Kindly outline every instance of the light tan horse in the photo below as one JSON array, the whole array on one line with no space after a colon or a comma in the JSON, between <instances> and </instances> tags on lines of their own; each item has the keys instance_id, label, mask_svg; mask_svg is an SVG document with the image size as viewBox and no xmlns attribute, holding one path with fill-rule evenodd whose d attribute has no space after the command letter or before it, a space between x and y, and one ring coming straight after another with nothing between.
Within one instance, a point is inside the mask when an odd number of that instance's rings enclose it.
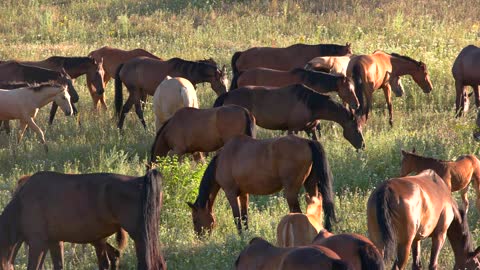
<instances>
[{"instance_id":1,"label":"light tan horse","mask_svg":"<svg viewBox=\"0 0 480 270\"><path fill-rule=\"evenodd\" d=\"M321 71L334 74L346 76L348 64L350 60L353 55L347 56L326 56L316 57L309 61L305 66L305 70L310 70Z\"/></svg>"},{"instance_id":2,"label":"light tan horse","mask_svg":"<svg viewBox=\"0 0 480 270\"><path fill-rule=\"evenodd\" d=\"M37 125L34 120L40 108L53 101L55 101L61 108L67 116L72 115L72 106L70 102L70 96L67 90L67 85L54 84L50 83L45 83L43 84L35 85L28 87L10 90L4 90L0 89L0 120L13 120L18 119L20 122L18 142L20 142L27 127L27 126L34 130L40 137L41 141L44 146L46 151L48 152L48 148L45 141L44 133Z\"/></svg>"},{"instance_id":3,"label":"light tan horse","mask_svg":"<svg viewBox=\"0 0 480 270\"><path fill-rule=\"evenodd\" d=\"M277 246L282 247L288 247L301 246L310 244L315 237L322 228L322 203L321 198L314 197L316 196L311 197L306 193L306 199L307 205L306 214L298 213L289 213L281 219L277 227Z\"/></svg>"},{"instance_id":4,"label":"light tan horse","mask_svg":"<svg viewBox=\"0 0 480 270\"><path fill-rule=\"evenodd\" d=\"M464 155L459 157L454 161L447 161L421 156L415 153L415 148L410 152L401 150L402 156L400 176L405 176L413 172L417 173L427 169L432 169L443 179L452 192L459 191L461 192L461 196L466 212L468 212L469 202L467 197L469 185L471 181L477 197L476 202L477 211L480 213L480 160L474 155Z\"/></svg>"},{"instance_id":5,"label":"light tan horse","mask_svg":"<svg viewBox=\"0 0 480 270\"><path fill-rule=\"evenodd\" d=\"M158 131L164 123L168 119L179 109L185 107L189 107L198 108L199 106L195 88L189 80L181 77L177 77L173 78L168 75L160 84L155 91L153 98L153 107L155 118L156 130Z\"/></svg>"},{"instance_id":6,"label":"light tan horse","mask_svg":"<svg viewBox=\"0 0 480 270\"><path fill-rule=\"evenodd\" d=\"M455 60L452 69L452 74L455 80L456 94L456 112L458 117L468 110L469 104L469 96L466 91L466 86L471 86L475 97L475 103L477 108L480 107L480 48L473 45L468 45L467 47L463 48Z\"/></svg>"}]
</instances>

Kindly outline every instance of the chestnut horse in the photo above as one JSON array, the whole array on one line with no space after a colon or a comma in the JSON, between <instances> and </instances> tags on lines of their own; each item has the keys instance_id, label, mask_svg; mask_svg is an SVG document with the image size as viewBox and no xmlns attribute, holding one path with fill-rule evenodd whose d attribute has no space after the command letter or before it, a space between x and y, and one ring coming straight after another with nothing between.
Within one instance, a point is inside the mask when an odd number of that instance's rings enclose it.
<instances>
[{"instance_id":1,"label":"chestnut horse","mask_svg":"<svg viewBox=\"0 0 480 270\"><path fill-rule=\"evenodd\" d=\"M362 235L350 233L337 234L337 235L331 233L324 229L322 229L314 239L312 244L326 247L338 254L341 259L350 263L355 270L384 270L384 264L382 256L376 247L369 239Z\"/></svg>"},{"instance_id":2,"label":"chestnut horse","mask_svg":"<svg viewBox=\"0 0 480 270\"><path fill-rule=\"evenodd\" d=\"M288 247L301 246L310 244L315 237L322 228L322 203L321 198L311 197L306 193L306 199L307 205L306 214L298 213L290 213L282 218L277 226L277 246L282 247Z\"/></svg>"},{"instance_id":3,"label":"chestnut horse","mask_svg":"<svg viewBox=\"0 0 480 270\"><path fill-rule=\"evenodd\" d=\"M351 266L340 258L334 251L322 246L313 245L298 247L275 247L267 241L259 237L255 237L250 241L248 246L243 249L236 260L235 265L235 270L270 270L274 269L279 270L314 270L318 269L327 270L354 270Z\"/></svg>"},{"instance_id":4,"label":"chestnut horse","mask_svg":"<svg viewBox=\"0 0 480 270\"><path fill-rule=\"evenodd\" d=\"M231 91L220 96L214 103L214 108L226 104L234 104L247 108L255 117L258 125L266 129L279 130L288 130L289 133L299 131L311 131L318 123L319 119L333 121L341 125L343 129L343 136L357 149L364 148L365 146L362 133L352 113L342 105L335 101L329 96L318 93L303 85L299 84L294 84L283 88L265 87L244 87Z\"/></svg>"},{"instance_id":5,"label":"chestnut horse","mask_svg":"<svg viewBox=\"0 0 480 270\"><path fill-rule=\"evenodd\" d=\"M303 68L308 61L317 56L342 56L352 54L351 44L347 43L346 45L326 44L309 45L303 44L295 44L285 48L259 47L254 47L241 52L235 52L231 60L233 75L232 83L230 89L231 90L238 88L236 81L240 72L257 67L262 67L280 70L290 70L294 68Z\"/></svg>"},{"instance_id":6,"label":"chestnut horse","mask_svg":"<svg viewBox=\"0 0 480 270\"><path fill-rule=\"evenodd\" d=\"M385 259L390 259L396 250L397 255L392 269L405 269L407 264L410 251L412 249L413 261L413 269L421 269L420 250L420 240L428 237L432 237L432 245L429 269L438 269L438 256L447 236L449 240L455 257L455 269L464 269L465 264L478 257L478 250L475 254L472 247L471 236L465 212L459 210L457 205L451 194L450 190L443 180L432 170L426 170L417 175L390 179L379 185L370 196L367 204L368 230L370 238L384 256Z\"/></svg>"},{"instance_id":7,"label":"chestnut horse","mask_svg":"<svg viewBox=\"0 0 480 270\"><path fill-rule=\"evenodd\" d=\"M51 253L54 269L62 269L63 261L63 251L61 241L77 243L89 243L96 242L124 229L134 240L138 263L136 268L154 270L165 269L165 264L159 248L157 239L158 229L158 218L162 202L161 175L157 171L153 170L147 172L146 176L138 177L104 173L76 175L51 172L40 172L33 175L28 180L18 191L7 205L0 217L0 264L3 269L10 269L15 254L16 246L25 241L29 247L28 262L28 270L42 269L45 253L49 249Z\"/></svg>"},{"instance_id":8,"label":"chestnut horse","mask_svg":"<svg viewBox=\"0 0 480 270\"><path fill-rule=\"evenodd\" d=\"M293 135L272 139L258 140L245 135L241 135L233 138L225 144L223 148L211 161L207 168L201 181L197 198L194 204L188 203L192 211L192 217L196 233L200 235L211 231L215 223L215 219L213 215L213 205L219 189L223 189L232 209L238 232L241 233L242 227L240 219L244 222L245 227L248 228L248 200L249 194L266 195L274 193L283 189L289 208L290 212L301 213L298 197L302 184L309 196L317 196L319 190L323 198L323 207L327 228L331 228L332 222L335 218L332 184L333 178L325 152L320 142L300 138Z\"/></svg>"},{"instance_id":9,"label":"chestnut horse","mask_svg":"<svg viewBox=\"0 0 480 270\"><path fill-rule=\"evenodd\" d=\"M303 84L320 93L337 92L341 99L353 109L357 109L359 105L352 80L344 76L334 75L322 72L308 71L302 68L297 68L287 71L276 70L265 68L253 68L240 73L237 83L239 88L250 85L259 86L285 87L294 84Z\"/></svg>"},{"instance_id":10,"label":"chestnut horse","mask_svg":"<svg viewBox=\"0 0 480 270\"><path fill-rule=\"evenodd\" d=\"M131 50L124 50L107 46L101 48L90 52L87 56L94 59L97 63L101 63L104 71L103 79L105 88L110 79L115 77L115 73L117 70L120 64L127 62L127 61L136 57L147 57L159 60L163 60L156 56L145 50L138 48ZM89 83L87 75L87 85L91 93L94 105L96 108L100 101L102 107L105 108L107 107L105 99L105 95L93 95L91 90L96 87L91 83Z\"/></svg>"},{"instance_id":11,"label":"chestnut horse","mask_svg":"<svg viewBox=\"0 0 480 270\"><path fill-rule=\"evenodd\" d=\"M228 141L235 136L243 134L254 137L255 133L255 119L246 108L234 105L229 105L217 108L209 109L199 109L188 107L178 110L162 127L157 133L153 144L151 150L150 162L155 162L157 156L161 157L166 156L169 152L180 156L186 153L205 152L210 152L218 150Z\"/></svg>"},{"instance_id":12,"label":"chestnut horse","mask_svg":"<svg viewBox=\"0 0 480 270\"><path fill-rule=\"evenodd\" d=\"M445 161L428 157L421 156L415 153L415 148L413 151L409 152L402 150L402 156L400 176L405 176L412 172L416 173L428 169L434 170L444 181L452 192L458 191L460 190L465 212L468 212L469 204L467 196L470 182L473 180L473 187L477 196L476 203L477 210L480 214L480 160L474 155L464 155L459 157L454 161Z\"/></svg>"},{"instance_id":13,"label":"chestnut horse","mask_svg":"<svg viewBox=\"0 0 480 270\"><path fill-rule=\"evenodd\" d=\"M143 57L137 57L119 66L115 74L115 106L116 112L119 117L118 128L122 129L126 113L135 105L136 113L145 129L146 127L141 106L141 100L148 95L153 96L156 89L160 83L164 80L167 75L174 77L182 77L187 79L194 85L205 82L209 82L213 90L219 95L226 92L228 83L225 67L221 71L213 59L197 61L189 61L178 58L174 58L164 61ZM129 96L122 109L123 98L122 89L122 83L126 85Z\"/></svg>"},{"instance_id":14,"label":"chestnut horse","mask_svg":"<svg viewBox=\"0 0 480 270\"><path fill-rule=\"evenodd\" d=\"M452 72L455 81L456 93L456 115L460 116L468 110L469 104L469 97L466 91L466 86L471 86L475 97L475 103L477 108L480 107L480 48L474 45L468 45L467 47L463 48L453 63Z\"/></svg>"},{"instance_id":15,"label":"chestnut horse","mask_svg":"<svg viewBox=\"0 0 480 270\"><path fill-rule=\"evenodd\" d=\"M389 54L382 51L376 51L372 54L368 55L359 55L351 58L347 70L347 76L353 78L355 86L356 95L360 103L360 108L357 113L362 116L359 119L362 125L366 123L372 104L374 90L382 88L384 92L389 113L389 122L392 127L393 123L393 110L391 96L391 87L389 77L395 78L405 75L411 75L413 79L422 89L426 93L430 93L433 87L426 66L423 62L419 62L409 57L393 53Z\"/></svg>"}]
</instances>

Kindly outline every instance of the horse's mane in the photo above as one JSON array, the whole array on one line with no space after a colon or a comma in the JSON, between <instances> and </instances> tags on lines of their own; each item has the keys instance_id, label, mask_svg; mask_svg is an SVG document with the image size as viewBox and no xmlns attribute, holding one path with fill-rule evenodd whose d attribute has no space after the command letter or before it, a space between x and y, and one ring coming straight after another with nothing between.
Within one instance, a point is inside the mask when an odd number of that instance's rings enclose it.
<instances>
[{"instance_id":1,"label":"horse's mane","mask_svg":"<svg viewBox=\"0 0 480 270\"><path fill-rule=\"evenodd\" d=\"M381 50L375 50L374 53L378 52L382 52L391 56L403 59L414 63L419 66L423 65L422 64L421 62L414 59L408 56L397 54L399 53L387 53Z\"/></svg>"},{"instance_id":2,"label":"horse's mane","mask_svg":"<svg viewBox=\"0 0 480 270\"><path fill-rule=\"evenodd\" d=\"M199 75L206 77L212 76L212 73L208 72L213 68L214 70L218 70L218 66L217 66L215 61L212 58L198 61L194 61L186 60L179 58L172 58L168 60L167 61L173 64L174 68L180 70L184 73L187 74L191 74L194 70L199 73Z\"/></svg>"},{"instance_id":3,"label":"horse's mane","mask_svg":"<svg viewBox=\"0 0 480 270\"><path fill-rule=\"evenodd\" d=\"M431 161L434 162L442 163L449 162L449 161L438 159L431 157L422 156L416 153L405 151L403 151L407 154L415 157L418 158Z\"/></svg>"},{"instance_id":4,"label":"horse's mane","mask_svg":"<svg viewBox=\"0 0 480 270\"><path fill-rule=\"evenodd\" d=\"M332 98L328 95L318 93L306 86L302 84L295 84L290 87L290 91L294 93L298 101L303 103L312 111L319 107L324 106L329 103L333 104L335 103Z\"/></svg>"},{"instance_id":5,"label":"horse's mane","mask_svg":"<svg viewBox=\"0 0 480 270\"><path fill-rule=\"evenodd\" d=\"M51 61L57 64L62 66L63 68L67 69L80 65L87 63L94 63L93 59L89 57L70 57L56 56L52 56L46 60Z\"/></svg>"},{"instance_id":6,"label":"horse's mane","mask_svg":"<svg viewBox=\"0 0 480 270\"><path fill-rule=\"evenodd\" d=\"M30 89L36 92L40 91L45 88L48 87L62 87L62 85L58 83L50 81L49 82L37 83L31 85L27 87L24 88L29 89Z\"/></svg>"}]
</instances>

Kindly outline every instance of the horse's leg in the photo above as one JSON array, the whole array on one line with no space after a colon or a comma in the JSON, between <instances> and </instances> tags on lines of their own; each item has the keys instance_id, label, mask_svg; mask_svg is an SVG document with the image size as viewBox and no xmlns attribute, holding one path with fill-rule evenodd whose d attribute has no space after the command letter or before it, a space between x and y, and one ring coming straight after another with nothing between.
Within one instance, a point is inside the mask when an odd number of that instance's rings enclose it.
<instances>
[{"instance_id":1,"label":"horse's leg","mask_svg":"<svg viewBox=\"0 0 480 270\"><path fill-rule=\"evenodd\" d=\"M146 131L146 124L144 118L142 105L140 100L139 99L136 103L135 101L135 111L143 126Z\"/></svg>"},{"instance_id":2,"label":"horse's leg","mask_svg":"<svg viewBox=\"0 0 480 270\"><path fill-rule=\"evenodd\" d=\"M397 258L392 269L405 269L407 264L409 255L412 245L413 239L410 239L403 243L399 243L397 246Z\"/></svg>"},{"instance_id":3,"label":"horse's leg","mask_svg":"<svg viewBox=\"0 0 480 270\"><path fill-rule=\"evenodd\" d=\"M241 193L239 196L240 201L241 213L241 218L242 222L245 227L245 230L248 230L248 211L249 197L248 193Z\"/></svg>"},{"instance_id":4,"label":"horse's leg","mask_svg":"<svg viewBox=\"0 0 480 270\"><path fill-rule=\"evenodd\" d=\"M58 107L58 105L54 102L52 102L52 104L49 117L49 125L52 125L53 121L57 111ZM72 108L73 110L73 107Z\"/></svg>"},{"instance_id":5,"label":"horse's leg","mask_svg":"<svg viewBox=\"0 0 480 270\"><path fill-rule=\"evenodd\" d=\"M48 145L47 147L43 131L39 128L33 120L31 117L27 119L28 126L40 136L41 141L44 146L46 152L48 152Z\"/></svg>"},{"instance_id":6,"label":"horse's leg","mask_svg":"<svg viewBox=\"0 0 480 270\"><path fill-rule=\"evenodd\" d=\"M393 110L391 94L391 89L390 85L387 85L383 87L383 89L386 101L389 114L389 123L392 128L393 124Z\"/></svg>"},{"instance_id":7,"label":"horse's leg","mask_svg":"<svg viewBox=\"0 0 480 270\"><path fill-rule=\"evenodd\" d=\"M53 267L55 270L59 270L63 269L64 263L64 247L63 242L59 241L55 242L50 242L49 244L49 248L52 261Z\"/></svg>"},{"instance_id":8,"label":"horse's leg","mask_svg":"<svg viewBox=\"0 0 480 270\"><path fill-rule=\"evenodd\" d=\"M242 227L240 219L241 214L240 213L239 203L239 199L237 195L239 193L235 191L233 192L225 192L227 198L231 206L234 218L234 221L236 225L239 234L243 233L242 232Z\"/></svg>"},{"instance_id":9,"label":"horse's leg","mask_svg":"<svg viewBox=\"0 0 480 270\"><path fill-rule=\"evenodd\" d=\"M464 102L465 88L460 80L456 80L455 82L456 92L456 110L455 112L457 117L459 117L463 115L464 106Z\"/></svg>"},{"instance_id":10,"label":"horse's leg","mask_svg":"<svg viewBox=\"0 0 480 270\"><path fill-rule=\"evenodd\" d=\"M447 227L443 229L444 230L437 233L435 231L432 237L432 241L431 254L429 268L431 270L436 270L438 266L438 258L441 248L442 248L445 241L446 236L446 232L449 226L445 226ZM441 223L441 221L438 222Z\"/></svg>"},{"instance_id":11,"label":"horse's leg","mask_svg":"<svg viewBox=\"0 0 480 270\"><path fill-rule=\"evenodd\" d=\"M140 101L142 111L143 110L145 110L146 106L147 95L146 93L142 93Z\"/></svg>"},{"instance_id":12,"label":"horse's leg","mask_svg":"<svg viewBox=\"0 0 480 270\"><path fill-rule=\"evenodd\" d=\"M108 254L107 247L106 239L103 239L91 244L94 246L97 258L97 262L98 264L99 270L109 270L110 268L110 262Z\"/></svg>"},{"instance_id":13,"label":"horse's leg","mask_svg":"<svg viewBox=\"0 0 480 270\"><path fill-rule=\"evenodd\" d=\"M28 125L26 121L24 120L20 120L20 123L18 135L18 143L20 143L23 137L25 132Z\"/></svg>"},{"instance_id":14,"label":"horse's leg","mask_svg":"<svg viewBox=\"0 0 480 270\"><path fill-rule=\"evenodd\" d=\"M119 265L119 259L121 255L120 251L116 249L116 248L112 246L107 242L106 244L108 259L110 262L110 269L113 270L117 270Z\"/></svg>"},{"instance_id":15,"label":"horse's leg","mask_svg":"<svg viewBox=\"0 0 480 270\"><path fill-rule=\"evenodd\" d=\"M480 175L476 175L478 174L475 172L472 178L473 182L472 184L476 195L476 198L475 205L478 213L480 213Z\"/></svg>"},{"instance_id":16,"label":"horse's leg","mask_svg":"<svg viewBox=\"0 0 480 270\"><path fill-rule=\"evenodd\" d=\"M472 85L473 92L474 94L476 107L479 108L480 106L480 85Z\"/></svg>"},{"instance_id":17,"label":"horse's leg","mask_svg":"<svg viewBox=\"0 0 480 270\"><path fill-rule=\"evenodd\" d=\"M461 197L463 204L465 208L465 213L468 213L469 205L468 197L468 193L469 185L466 186L466 187L461 190Z\"/></svg>"},{"instance_id":18,"label":"horse's leg","mask_svg":"<svg viewBox=\"0 0 480 270\"><path fill-rule=\"evenodd\" d=\"M420 255L421 251L420 240L414 240L412 244L412 258L413 256L412 263L412 269L415 270L420 270L422 267L421 263L421 259Z\"/></svg>"},{"instance_id":19,"label":"horse's leg","mask_svg":"<svg viewBox=\"0 0 480 270\"><path fill-rule=\"evenodd\" d=\"M204 156L203 156L202 152L196 152L192 154L195 162L202 162L204 160Z\"/></svg>"},{"instance_id":20,"label":"horse's leg","mask_svg":"<svg viewBox=\"0 0 480 270\"><path fill-rule=\"evenodd\" d=\"M48 243L39 239L34 239L36 240L29 241L28 244L29 247L28 262L27 270L38 270L42 269L43 266L42 261L48 249Z\"/></svg>"},{"instance_id":21,"label":"horse's leg","mask_svg":"<svg viewBox=\"0 0 480 270\"><path fill-rule=\"evenodd\" d=\"M127 113L128 113L135 102L134 100L135 96L132 92L129 91L130 94L127 100L123 106L122 110L119 117L120 117L117 127L120 129L124 128L123 127L125 118Z\"/></svg>"}]
</instances>

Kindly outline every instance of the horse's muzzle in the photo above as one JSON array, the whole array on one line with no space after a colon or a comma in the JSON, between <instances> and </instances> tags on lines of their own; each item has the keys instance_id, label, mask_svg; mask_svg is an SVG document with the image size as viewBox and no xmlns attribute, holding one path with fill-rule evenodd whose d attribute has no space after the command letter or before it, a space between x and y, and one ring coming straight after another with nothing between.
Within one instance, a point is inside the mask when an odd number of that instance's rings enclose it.
<instances>
[{"instance_id":1,"label":"horse's muzzle","mask_svg":"<svg viewBox=\"0 0 480 270\"><path fill-rule=\"evenodd\" d=\"M65 116L71 116L73 114L72 110L67 110L69 111L65 111Z\"/></svg>"}]
</instances>

